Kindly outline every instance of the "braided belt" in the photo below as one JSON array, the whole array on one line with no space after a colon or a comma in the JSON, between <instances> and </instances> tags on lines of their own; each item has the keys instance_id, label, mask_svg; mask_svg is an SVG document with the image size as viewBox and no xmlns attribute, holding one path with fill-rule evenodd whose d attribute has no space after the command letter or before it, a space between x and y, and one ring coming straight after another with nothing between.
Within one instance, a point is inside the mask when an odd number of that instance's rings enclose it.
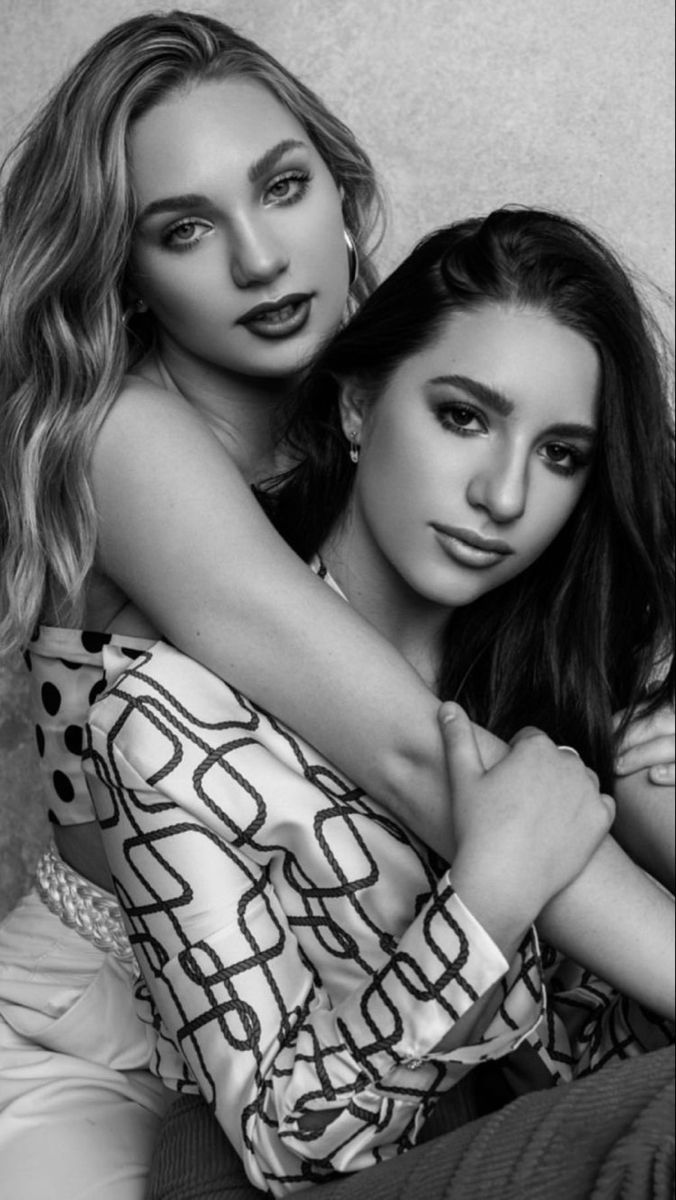
<instances>
[{"instance_id":1,"label":"braided belt","mask_svg":"<svg viewBox=\"0 0 676 1200\"><path fill-rule=\"evenodd\" d=\"M110 953L122 961L133 961L133 953L123 924L120 907L116 899L80 875L61 859L54 847L50 847L41 854L36 867L36 888L45 906L65 924L100 950Z\"/></svg>"}]
</instances>

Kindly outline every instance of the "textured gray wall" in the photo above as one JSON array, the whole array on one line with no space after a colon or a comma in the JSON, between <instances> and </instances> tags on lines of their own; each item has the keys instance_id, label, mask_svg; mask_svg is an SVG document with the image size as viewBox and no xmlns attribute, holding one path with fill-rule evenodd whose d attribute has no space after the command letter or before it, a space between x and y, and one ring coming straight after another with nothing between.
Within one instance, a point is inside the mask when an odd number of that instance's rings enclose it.
<instances>
[{"instance_id":1,"label":"textured gray wall","mask_svg":"<svg viewBox=\"0 0 676 1200\"><path fill-rule=\"evenodd\" d=\"M261 42L314 87L356 131L378 166L390 200L389 230L380 255L383 271L392 266L421 234L438 224L504 203L543 204L582 218L610 238L655 286L650 291L663 324L669 323L674 267L673 16L670 0L225 0L187 7L219 16ZM0 0L0 152L8 147L42 95L95 37L119 20L151 7L133 0ZM0 669L0 914L21 889L43 832L35 796L37 782L32 764L32 736L26 721L24 680L12 665Z\"/></svg>"}]
</instances>

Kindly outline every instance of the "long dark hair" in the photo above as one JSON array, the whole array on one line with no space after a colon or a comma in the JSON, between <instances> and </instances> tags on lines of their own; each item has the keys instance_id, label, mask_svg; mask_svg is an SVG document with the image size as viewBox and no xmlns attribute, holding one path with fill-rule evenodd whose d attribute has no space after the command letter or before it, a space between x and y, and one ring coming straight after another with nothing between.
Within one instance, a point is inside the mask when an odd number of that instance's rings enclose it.
<instances>
[{"instance_id":1,"label":"long dark hair","mask_svg":"<svg viewBox=\"0 0 676 1200\"><path fill-rule=\"evenodd\" d=\"M501 209L484 218L462 221L426 237L327 346L299 391L288 437L300 463L266 500L281 532L305 559L313 555L346 507L354 475L340 423L338 400L345 379L357 381L361 391L374 400L402 362L425 346L450 314L500 302L542 310L588 339L597 349L601 366L598 448L584 492L569 522L542 556L517 578L453 613L439 679L439 696L458 699L475 719L507 739L524 724L535 724L559 742L575 745L608 787L612 776L612 712L644 703L652 710L671 697L673 681L673 432L660 339L624 267L600 238L570 219L533 209Z\"/></svg>"}]
</instances>

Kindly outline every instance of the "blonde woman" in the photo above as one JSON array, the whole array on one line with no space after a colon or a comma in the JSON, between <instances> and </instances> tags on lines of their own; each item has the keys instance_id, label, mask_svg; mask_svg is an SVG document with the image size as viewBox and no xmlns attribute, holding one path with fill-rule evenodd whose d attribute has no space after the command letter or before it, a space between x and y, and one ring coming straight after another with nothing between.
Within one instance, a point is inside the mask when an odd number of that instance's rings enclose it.
<instances>
[{"instance_id":1,"label":"blonde woman","mask_svg":"<svg viewBox=\"0 0 676 1200\"><path fill-rule=\"evenodd\" d=\"M260 636L252 601L260 586L254 570L245 585L237 540L258 530L262 553L288 561L293 593L295 560L260 517L247 485L275 464L275 416L298 372L375 280L368 247L381 207L370 162L351 134L312 93L261 49L216 20L180 13L139 17L112 30L86 54L40 112L8 165L2 219L0 406L0 582L2 647L22 646L34 686L36 734L55 846L39 863L36 887L0 928L0 1151L3 1185L12 1197L140 1197L154 1132L165 1103L164 1090L148 1069L154 1046L133 1013L133 960L124 936L80 763L83 726L89 705L103 685L102 647L106 644L131 654L151 624L134 611L130 598L173 636L194 651L208 640L216 668L240 643L242 618ZM232 643L213 640L213 598L203 586L208 573L221 603L231 585ZM299 642L298 612L274 612L263 596L259 616L268 637L281 638L285 623ZM166 625L162 609L170 594L174 625ZM265 679L266 648L255 669Z\"/></svg>"}]
</instances>

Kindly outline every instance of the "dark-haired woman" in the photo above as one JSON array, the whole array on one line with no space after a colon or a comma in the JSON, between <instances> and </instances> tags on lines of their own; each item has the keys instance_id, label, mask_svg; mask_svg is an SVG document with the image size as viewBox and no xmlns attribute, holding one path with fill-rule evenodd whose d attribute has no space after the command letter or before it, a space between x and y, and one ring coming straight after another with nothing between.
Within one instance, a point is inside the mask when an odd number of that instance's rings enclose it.
<instances>
[{"instance_id":1,"label":"dark-haired woman","mask_svg":"<svg viewBox=\"0 0 676 1200\"><path fill-rule=\"evenodd\" d=\"M613 712L666 702L670 680L654 681L654 663L672 650L669 551L673 506L670 414L656 354L633 287L612 253L582 227L549 213L505 210L443 230L424 241L322 353L304 388L288 435L299 462L264 498L281 530L322 581L386 636L442 701L454 805L454 855L449 869L288 727L165 642L139 653L133 665L104 650L111 686L91 711L90 782L115 882L143 974L149 1025L158 1033L158 1068L169 1086L202 1091L257 1187L279 1195L367 1168L413 1148L438 1102L479 1065L499 1058L515 1092L560 1084L666 1043L673 1014L673 900L628 863L621 895L606 867L612 803L597 790L612 779ZM538 944L534 926L565 925L567 894L587 899L588 935L607 982ZM512 742L504 761L486 771L466 712Z\"/></svg>"}]
</instances>

